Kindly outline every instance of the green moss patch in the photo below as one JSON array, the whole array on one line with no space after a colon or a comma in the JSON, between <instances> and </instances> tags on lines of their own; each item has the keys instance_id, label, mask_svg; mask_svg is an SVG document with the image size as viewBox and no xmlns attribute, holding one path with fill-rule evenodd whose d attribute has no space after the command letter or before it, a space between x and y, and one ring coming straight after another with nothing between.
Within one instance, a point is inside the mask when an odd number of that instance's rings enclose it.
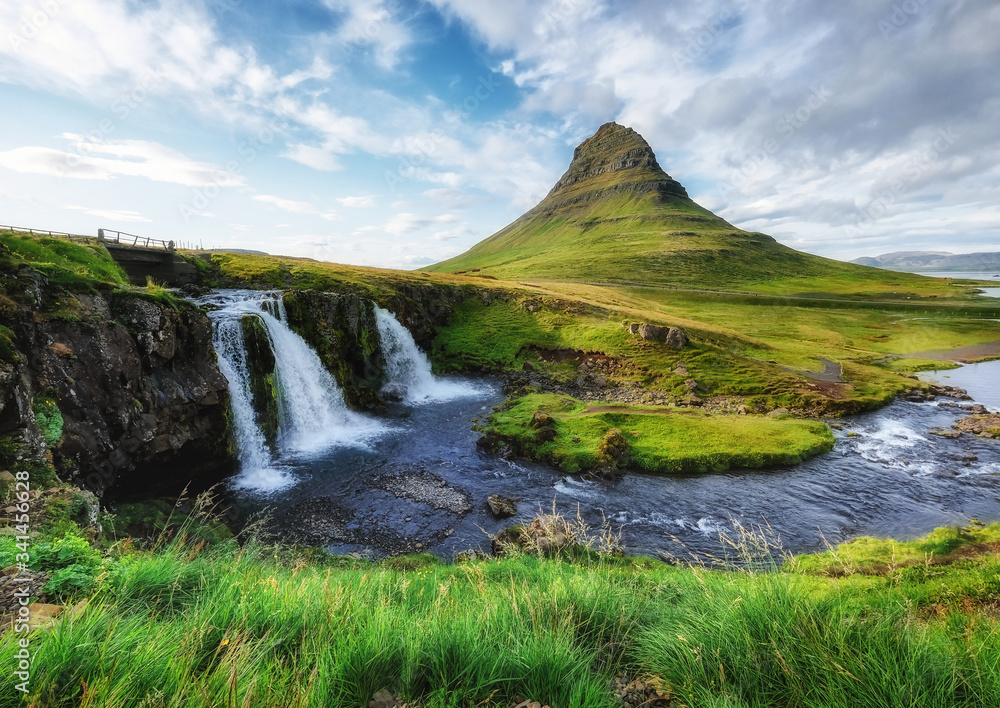
<instances>
[{"instance_id":1,"label":"green moss patch","mask_svg":"<svg viewBox=\"0 0 1000 708\"><path fill-rule=\"evenodd\" d=\"M39 397L35 399L33 406L35 420L48 448L54 447L62 437L63 425L64 421L58 406L53 400Z\"/></svg>"}]
</instances>

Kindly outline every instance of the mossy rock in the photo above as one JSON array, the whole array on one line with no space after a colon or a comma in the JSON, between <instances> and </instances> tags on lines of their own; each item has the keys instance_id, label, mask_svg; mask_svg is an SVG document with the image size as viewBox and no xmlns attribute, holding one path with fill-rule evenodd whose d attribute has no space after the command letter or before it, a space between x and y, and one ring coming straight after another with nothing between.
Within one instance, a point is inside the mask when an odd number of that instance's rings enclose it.
<instances>
[{"instance_id":1,"label":"mossy rock","mask_svg":"<svg viewBox=\"0 0 1000 708\"><path fill-rule=\"evenodd\" d=\"M247 358L247 365L250 381L250 391L258 425L269 445L273 446L276 442L279 422L278 417L278 394L275 374L276 362L266 330L260 318L252 315L248 315L242 318L241 323Z\"/></svg>"}]
</instances>

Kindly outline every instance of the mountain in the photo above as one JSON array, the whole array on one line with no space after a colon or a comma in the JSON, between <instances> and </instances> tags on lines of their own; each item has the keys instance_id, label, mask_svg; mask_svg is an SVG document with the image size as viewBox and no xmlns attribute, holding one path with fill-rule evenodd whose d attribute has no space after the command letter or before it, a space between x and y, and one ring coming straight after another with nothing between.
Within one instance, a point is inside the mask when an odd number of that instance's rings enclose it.
<instances>
[{"instance_id":1,"label":"mountain","mask_svg":"<svg viewBox=\"0 0 1000 708\"><path fill-rule=\"evenodd\" d=\"M856 258L852 263L903 272L916 270L945 272L950 271L981 272L991 271L1000 272L1000 252L983 252L964 254L953 254L948 252L928 251L899 251L872 257Z\"/></svg>"},{"instance_id":2,"label":"mountain","mask_svg":"<svg viewBox=\"0 0 1000 708\"><path fill-rule=\"evenodd\" d=\"M536 207L465 253L423 270L456 273L479 269L482 273L509 280L530 278L606 283L669 284L716 287L746 285L794 277L803 278L852 274L860 279L885 278L876 271L795 251L764 234L742 231L691 200L684 187L661 168L649 144L635 131L611 121L577 147L568 170Z\"/></svg>"}]
</instances>

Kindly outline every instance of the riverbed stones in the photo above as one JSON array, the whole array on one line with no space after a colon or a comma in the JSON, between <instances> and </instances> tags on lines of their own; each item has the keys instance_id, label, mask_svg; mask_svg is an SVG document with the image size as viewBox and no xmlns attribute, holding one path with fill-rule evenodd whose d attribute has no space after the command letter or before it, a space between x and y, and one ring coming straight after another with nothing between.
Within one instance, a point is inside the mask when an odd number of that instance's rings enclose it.
<instances>
[{"instance_id":1,"label":"riverbed stones","mask_svg":"<svg viewBox=\"0 0 1000 708\"><path fill-rule=\"evenodd\" d=\"M375 480L373 485L390 493L399 498L403 498L426 504L436 509L447 511L463 516L472 511L473 506L469 494L463 490L451 486L443 479L425 471L420 471L380 477Z\"/></svg>"},{"instance_id":2,"label":"riverbed stones","mask_svg":"<svg viewBox=\"0 0 1000 708\"><path fill-rule=\"evenodd\" d=\"M937 427L927 430L928 434L948 439L956 439L962 436L962 432L959 430L943 427Z\"/></svg>"},{"instance_id":3,"label":"riverbed stones","mask_svg":"<svg viewBox=\"0 0 1000 708\"><path fill-rule=\"evenodd\" d=\"M928 390L924 390L915 388L907 390L901 393L900 397L907 401L916 403L933 401L939 396L961 400L972 400L966 390L957 387L949 386L932 385Z\"/></svg>"}]
</instances>

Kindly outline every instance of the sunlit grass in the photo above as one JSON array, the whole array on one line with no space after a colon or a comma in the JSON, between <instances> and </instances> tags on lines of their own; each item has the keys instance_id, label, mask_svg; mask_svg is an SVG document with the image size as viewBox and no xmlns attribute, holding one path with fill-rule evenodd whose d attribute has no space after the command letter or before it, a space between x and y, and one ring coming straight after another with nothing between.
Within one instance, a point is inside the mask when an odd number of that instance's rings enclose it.
<instances>
[{"instance_id":1,"label":"sunlit grass","mask_svg":"<svg viewBox=\"0 0 1000 708\"><path fill-rule=\"evenodd\" d=\"M554 706L616 706L611 683L620 674L658 678L678 705L843 708L862 706L995 706L1000 698L1000 628L990 606L997 601L997 556L983 547L998 536L997 527L939 531L916 542L860 541L819 556L786 559L765 533L736 525L720 543L718 569L670 566L652 559L615 557L582 550L551 558L509 549L506 557L447 566L421 555L378 563L323 557L247 539L204 546L182 532L158 548L143 552L122 541L105 551L88 603L30 638L33 656L30 702L55 708L75 706L359 706L384 687L419 706L506 706L526 697ZM0 677L0 706L25 706L8 671ZM17 648L17 635L0 637L0 661L10 666ZM947 551L945 566L924 563L933 548ZM889 547L897 566L886 570L883 555Z\"/></svg>"}]
</instances>

